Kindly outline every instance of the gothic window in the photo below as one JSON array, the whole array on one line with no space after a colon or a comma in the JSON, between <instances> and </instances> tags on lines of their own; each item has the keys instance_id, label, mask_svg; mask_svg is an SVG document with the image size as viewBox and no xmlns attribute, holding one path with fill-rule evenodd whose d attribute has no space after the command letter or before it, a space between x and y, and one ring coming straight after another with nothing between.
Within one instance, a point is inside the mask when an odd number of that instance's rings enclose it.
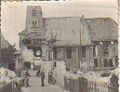
<instances>
[{"instance_id":1,"label":"gothic window","mask_svg":"<svg viewBox=\"0 0 120 92\"><path fill-rule=\"evenodd\" d=\"M82 58L86 58L86 49L84 45L82 48Z\"/></svg>"},{"instance_id":2,"label":"gothic window","mask_svg":"<svg viewBox=\"0 0 120 92\"><path fill-rule=\"evenodd\" d=\"M38 27L38 21L32 21L32 27L35 27L33 28Z\"/></svg>"},{"instance_id":3,"label":"gothic window","mask_svg":"<svg viewBox=\"0 0 120 92\"><path fill-rule=\"evenodd\" d=\"M67 47L66 50L66 57L67 59L71 59L72 57L72 51L71 47Z\"/></svg>"}]
</instances>

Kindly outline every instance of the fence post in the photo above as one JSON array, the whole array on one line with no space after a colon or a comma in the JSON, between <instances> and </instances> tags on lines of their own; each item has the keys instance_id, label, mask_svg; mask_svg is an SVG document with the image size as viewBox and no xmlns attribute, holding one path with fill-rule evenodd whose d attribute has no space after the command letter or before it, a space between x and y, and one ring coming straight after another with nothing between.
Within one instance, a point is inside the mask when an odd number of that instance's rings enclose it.
<instances>
[{"instance_id":1,"label":"fence post","mask_svg":"<svg viewBox=\"0 0 120 92\"><path fill-rule=\"evenodd\" d=\"M96 87L96 80L95 82L95 86L94 84L95 92L97 92Z\"/></svg>"},{"instance_id":2,"label":"fence post","mask_svg":"<svg viewBox=\"0 0 120 92\"><path fill-rule=\"evenodd\" d=\"M14 92L14 79L12 79L12 92Z\"/></svg>"},{"instance_id":3,"label":"fence post","mask_svg":"<svg viewBox=\"0 0 120 92\"><path fill-rule=\"evenodd\" d=\"M110 92L110 86L108 84L108 92Z\"/></svg>"}]
</instances>

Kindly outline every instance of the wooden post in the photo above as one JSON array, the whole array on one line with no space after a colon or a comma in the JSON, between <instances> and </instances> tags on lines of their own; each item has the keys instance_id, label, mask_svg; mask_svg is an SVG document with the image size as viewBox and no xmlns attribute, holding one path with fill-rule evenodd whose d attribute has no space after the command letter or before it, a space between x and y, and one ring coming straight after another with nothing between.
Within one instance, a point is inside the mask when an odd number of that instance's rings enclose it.
<instances>
[{"instance_id":1,"label":"wooden post","mask_svg":"<svg viewBox=\"0 0 120 92\"><path fill-rule=\"evenodd\" d=\"M96 83L96 82L95 80L94 89L95 87L95 92L97 92L96 88L97 90L96 86L97 88Z\"/></svg>"},{"instance_id":2,"label":"wooden post","mask_svg":"<svg viewBox=\"0 0 120 92\"><path fill-rule=\"evenodd\" d=\"M14 78L12 81L12 92L14 92Z\"/></svg>"},{"instance_id":3,"label":"wooden post","mask_svg":"<svg viewBox=\"0 0 120 92\"><path fill-rule=\"evenodd\" d=\"M82 55L81 44L81 28L79 31L80 37L80 41L79 52L79 56L78 65L78 69L81 69L81 65L80 67L81 61L81 55L82 57L81 53Z\"/></svg>"}]
</instances>

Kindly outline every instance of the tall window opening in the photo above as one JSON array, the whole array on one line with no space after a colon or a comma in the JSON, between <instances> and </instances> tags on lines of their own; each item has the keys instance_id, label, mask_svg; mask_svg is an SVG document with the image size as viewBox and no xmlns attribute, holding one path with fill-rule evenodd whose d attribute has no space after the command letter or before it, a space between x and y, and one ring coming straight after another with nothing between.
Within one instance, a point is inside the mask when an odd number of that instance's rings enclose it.
<instances>
[{"instance_id":1,"label":"tall window opening","mask_svg":"<svg viewBox=\"0 0 120 92\"><path fill-rule=\"evenodd\" d=\"M104 56L108 56L109 54L109 45L108 44L104 46Z\"/></svg>"},{"instance_id":2,"label":"tall window opening","mask_svg":"<svg viewBox=\"0 0 120 92\"><path fill-rule=\"evenodd\" d=\"M108 67L108 64L107 59L104 59L104 67Z\"/></svg>"},{"instance_id":3,"label":"tall window opening","mask_svg":"<svg viewBox=\"0 0 120 92\"><path fill-rule=\"evenodd\" d=\"M86 47L84 45L82 48L82 58L86 58Z\"/></svg>"},{"instance_id":4,"label":"tall window opening","mask_svg":"<svg viewBox=\"0 0 120 92\"><path fill-rule=\"evenodd\" d=\"M95 67L98 67L98 59L94 59L94 63Z\"/></svg>"},{"instance_id":5,"label":"tall window opening","mask_svg":"<svg viewBox=\"0 0 120 92\"><path fill-rule=\"evenodd\" d=\"M71 47L67 47L66 50L66 55L67 59L71 59L72 57L72 51Z\"/></svg>"},{"instance_id":6,"label":"tall window opening","mask_svg":"<svg viewBox=\"0 0 120 92\"><path fill-rule=\"evenodd\" d=\"M109 59L109 67L113 67L113 60L111 59Z\"/></svg>"},{"instance_id":7,"label":"tall window opening","mask_svg":"<svg viewBox=\"0 0 120 92\"><path fill-rule=\"evenodd\" d=\"M57 48L53 48L53 57L56 61L57 57Z\"/></svg>"},{"instance_id":8,"label":"tall window opening","mask_svg":"<svg viewBox=\"0 0 120 92\"><path fill-rule=\"evenodd\" d=\"M93 57L96 57L98 53L98 50L96 45L94 45L93 48Z\"/></svg>"}]
</instances>

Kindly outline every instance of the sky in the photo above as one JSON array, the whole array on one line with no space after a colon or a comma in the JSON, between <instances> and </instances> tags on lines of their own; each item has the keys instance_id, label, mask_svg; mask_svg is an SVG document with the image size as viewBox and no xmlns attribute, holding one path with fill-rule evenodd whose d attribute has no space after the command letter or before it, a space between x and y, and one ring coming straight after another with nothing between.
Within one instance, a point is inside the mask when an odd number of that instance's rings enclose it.
<instances>
[{"instance_id":1,"label":"sky","mask_svg":"<svg viewBox=\"0 0 120 92\"><path fill-rule=\"evenodd\" d=\"M43 17L81 17L84 13L84 15L86 18L103 17L110 17L114 19L117 23L118 16L116 15L118 14L117 9L117 0L73 0L69 1L26 1L20 2L22 1L16 2L17 1L8 2L10 1L4 2L2 0L1 7L1 30L4 37L11 45L16 44L16 48L19 49L19 37L18 33L24 30L25 29L26 13L27 6L29 5L33 6L38 5L42 7Z\"/></svg>"}]
</instances>

